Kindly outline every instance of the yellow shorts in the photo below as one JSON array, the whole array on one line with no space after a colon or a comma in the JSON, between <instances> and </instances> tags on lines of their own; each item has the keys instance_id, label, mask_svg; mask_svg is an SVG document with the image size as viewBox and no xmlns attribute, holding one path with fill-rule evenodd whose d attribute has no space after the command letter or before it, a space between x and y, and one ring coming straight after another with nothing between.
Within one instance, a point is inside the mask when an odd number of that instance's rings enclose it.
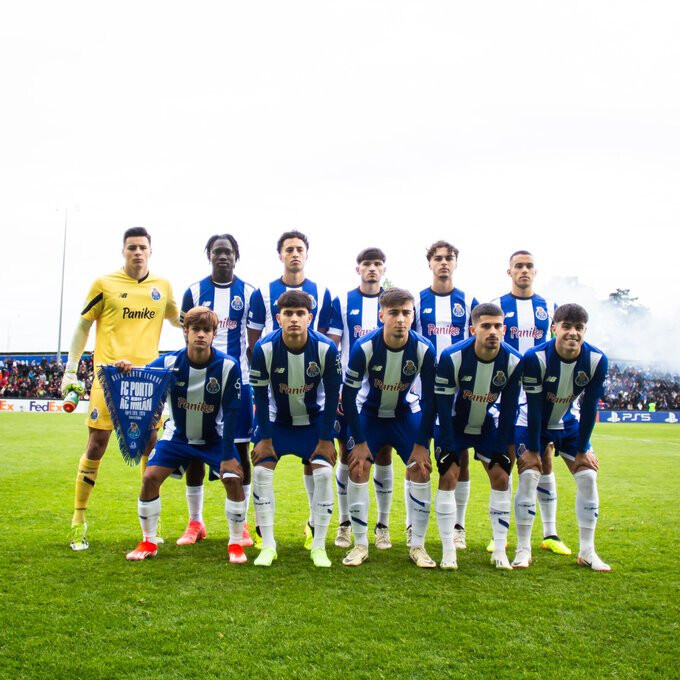
<instances>
[{"instance_id":1,"label":"yellow shorts","mask_svg":"<svg viewBox=\"0 0 680 680\"><path fill-rule=\"evenodd\" d=\"M98 385L94 385L91 389L88 414L85 423L88 427L96 429L112 431L114 429L112 420L109 412L106 403L102 388ZM162 416L156 425L156 429L160 429L163 421Z\"/></svg>"}]
</instances>

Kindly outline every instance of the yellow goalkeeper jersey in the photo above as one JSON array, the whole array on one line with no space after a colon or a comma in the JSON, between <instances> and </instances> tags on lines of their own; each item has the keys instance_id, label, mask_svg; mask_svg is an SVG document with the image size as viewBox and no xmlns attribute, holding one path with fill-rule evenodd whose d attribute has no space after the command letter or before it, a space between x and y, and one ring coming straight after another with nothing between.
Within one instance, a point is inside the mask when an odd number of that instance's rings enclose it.
<instances>
[{"instance_id":1,"label":"yellow goalkeeper jersey","mask_svg":"<svg viewBox=\"0 0 680 680\"><path fill-rule=\"evenodd\" d=\"M91 288L81 314L86 320L96 321L96 333L94 357L94 364L110 364L120 359L128 359L135 366L145 365L158 356L158 345L164 319L174 320L179 318L179 310L173 295L170 283L165 279L157 277L151 273L139 280L129 277L123 269L96 279ZM98 378L94 384L98 386Z\"/></svg>"}]
</instances>

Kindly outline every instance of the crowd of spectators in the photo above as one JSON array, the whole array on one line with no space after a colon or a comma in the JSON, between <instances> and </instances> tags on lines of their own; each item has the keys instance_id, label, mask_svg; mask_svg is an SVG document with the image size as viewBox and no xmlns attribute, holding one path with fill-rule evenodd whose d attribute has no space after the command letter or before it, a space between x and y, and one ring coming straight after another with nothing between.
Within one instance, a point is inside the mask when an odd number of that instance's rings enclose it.
<instances>
[{"instance_id":1,"label":"crowd of spectators","mask_svg":"<svg viewBox=\"0 0 680 680\"><path fill-rule=\"evenodd\" d=\"M663 411L668 410L680 410L680 375L656 370L620 366L612 363L609 367L608 375L605 384L605 393L600 404L600 409L613 410L651 410Z\"/></svg>"},{"instance_id":2,"label":"crowd of spectators","mask_svg":"<svg viewBox=\"0 0 680 680\"><path fill-rule=\"evenodd\" d=\"M60 389L63 373L63 367L58 364L55 357L43 357L39 359L31 358L24 359L8 358L0 358L0 398L39 399L61 399ZM91 356L84 356L79 365L78 376L85 386L86 392L83 398L89 400L89 392L93 379L93 365Z\"/></svg>"},{"instance_id":3,"label":"crowd of spectators","mask_svg":"<svg viewBox=\"0 0 680 680\"><path fill-rule=\"evenodd\" d=\"M612 362L605 385L605 393L599 405L601 409L612 410L649 410L651 403L656 410L680 410L680 375L646 369L620 366ZM64 368L58 364L55 357L42 359L24 359L0 358L0 398L61 399L60 388ZM85 355L79 364L78 377L85 384L86 390L85 399L89 398L89 391L93 378L93 366L91 356Z\"/></svg>"}]
</instances>

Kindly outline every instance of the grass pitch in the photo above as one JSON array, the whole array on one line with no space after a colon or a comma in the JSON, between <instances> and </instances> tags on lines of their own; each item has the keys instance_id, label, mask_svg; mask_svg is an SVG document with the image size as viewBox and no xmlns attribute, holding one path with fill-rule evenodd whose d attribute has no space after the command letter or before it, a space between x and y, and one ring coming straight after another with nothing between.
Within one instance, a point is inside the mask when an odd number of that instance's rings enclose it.
<instances>
[{"instance_id":1,"label":"grass pitch","mask_svg":"<svg viewBox=\"0 0 680 680\"><path fill-rule=\"evenodd\" d=\"M534 563L529 570L501 573L490 567L484 547L489 538L488 483L479 463L474 464L467 526L468 550L459 554L459 571L419 570L408 561L403 530L402 464L396 461L391 551L371 551L370 560L357 570L340 566L343 551L330 545L328 552L334 563L331 570L315 569L301 543L307 507L298 460L284 457L276 472L278 561L268 570L227 564L223 487L218 482L208 485L205 505L208 540L182 549L173 543L187 524L183 482L168 480L162 489L164 544L155 560L128 564L123 555L139 541L136 501L140 483L138 470L125 467L113 440L102 466L89 511L90 550L76 554L67 548L76 465L87 436L80 415L4 414L0 418L1 501L8 522L0 537L0 678L196 678L263 677L328 678L525 677L530 678L677 677L680 592L675 547L679 540L680 444L675 426L598 424L593 442L600 459L600 519L596 540L598 553L614 568L608 575L577 567L575 557L560 557L540 551L540 520L534 528ZM558 530L575 554L578 547L574 508L575 486L562 462L555 462L559 494ZM433 512L427 545L437 562L441 553ZM508 553L512 560L515 542L513 525Z\"/></svg>"}]
</instances>

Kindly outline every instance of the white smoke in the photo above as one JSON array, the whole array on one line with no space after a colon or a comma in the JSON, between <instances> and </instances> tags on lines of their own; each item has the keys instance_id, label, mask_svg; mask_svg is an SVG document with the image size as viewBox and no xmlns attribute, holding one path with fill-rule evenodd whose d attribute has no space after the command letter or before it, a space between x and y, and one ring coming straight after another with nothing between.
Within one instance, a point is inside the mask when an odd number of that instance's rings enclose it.
<instances>
[{"instance_id":1,"label":"white smoke","mask_svg":"<svg viewBox=\"0 0 680 680\"><path fill-rule=\"evenodd\" d=\"M656 318L645 307L635 307L626 313L607 300L598 299L594 290L578 281L577 277L556 277L542 287L542 294L555 300L558 305L573 302L582 305L588 311L589 319L586 340L604 351L611 363L616 362L651 368L655 370L680 373L680 319L674 314L669 314L669 318Z\"/></svg>"}]
</instances>

